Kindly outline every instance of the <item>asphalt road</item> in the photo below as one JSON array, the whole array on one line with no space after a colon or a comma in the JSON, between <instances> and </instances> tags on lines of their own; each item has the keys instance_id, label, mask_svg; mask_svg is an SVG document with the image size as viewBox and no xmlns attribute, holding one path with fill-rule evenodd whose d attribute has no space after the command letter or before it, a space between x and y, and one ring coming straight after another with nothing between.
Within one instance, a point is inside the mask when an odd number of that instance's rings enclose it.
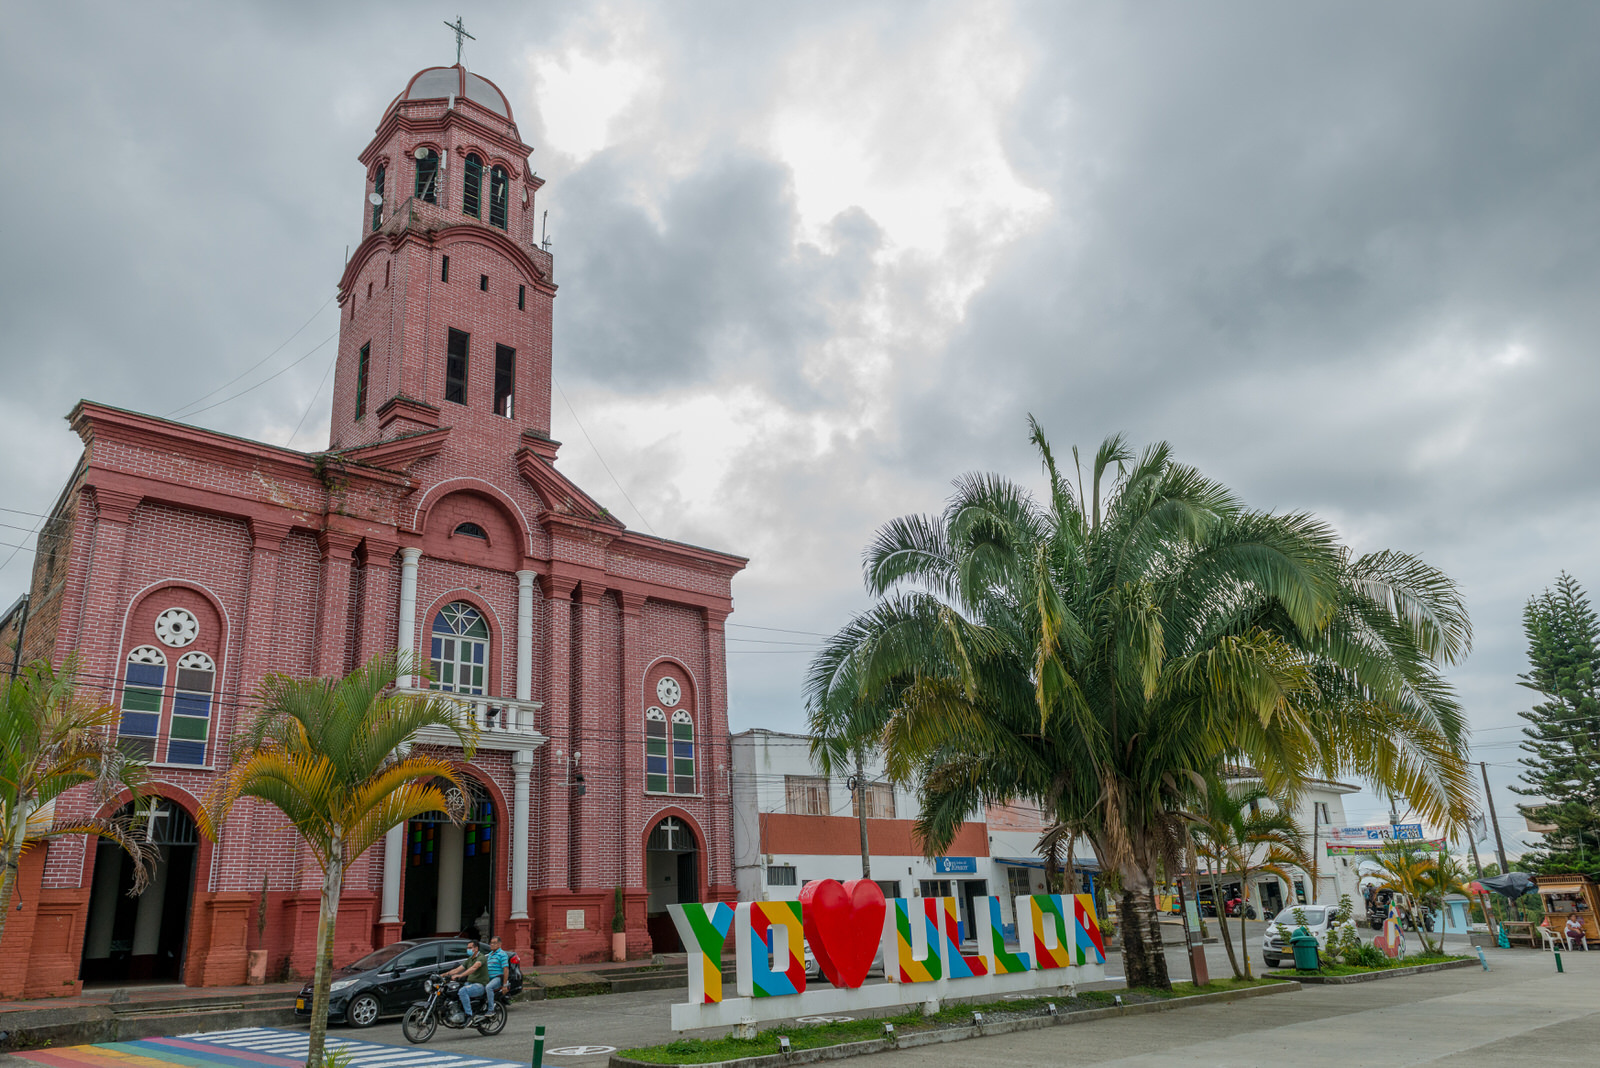
<instances>
[{"instance_id":1,"label":"asphalt road","mask_svg":"<svg viewBox=\"0 0 1600 1068\"><path fill-rule=\"evenodd\" d=\"M505 1032L488 1039L473 1031L453 1031L441 1027L428 1045L449 1053L527 1061L531 1053L535 1025L546 1026L546 1064L562 1067L588 1068L605 1064L611 1050L661 1043L680 1036L670 1030L670 1004L684 1000L684 989L664 990L514 1004ZM397 1019L361 1031L339 1028L333 1032L364 1040L406 1046ZM1223 947L1219 944L1207 946L1208 967L1213 977L1232 975ZM1188 962L1180 947L1167 947L1170 973L1175 980L1189 979ZM1104 984L1105 988L1123 987L1120 954L1109 953L1105 973L1117 979ZM1265 924L1247 923L1252 944L1251 959L1258 974L1261 969L1258 947ZM550 1050L588 1048L596 1053L557 1055ZM727 1032L725 1028L688 1033L700 1037L715 1037ZM1237 920L1232 933L1238 934Z\"/></svg>"}]
</instances>

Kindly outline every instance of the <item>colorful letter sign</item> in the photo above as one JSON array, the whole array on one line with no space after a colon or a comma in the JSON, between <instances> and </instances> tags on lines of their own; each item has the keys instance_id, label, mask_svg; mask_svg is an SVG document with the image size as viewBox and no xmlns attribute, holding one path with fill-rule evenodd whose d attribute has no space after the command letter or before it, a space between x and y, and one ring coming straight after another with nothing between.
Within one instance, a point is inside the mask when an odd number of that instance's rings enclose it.
<instances>
[{"instance_id":1,"label":"colorful letter sign","mask_svg":"<svg viewBox=\"0 0 1600 1068\"><path fill-rule=\"evenodd\" d=\"M945 998L1040 993L1104 978L1104 943L1092 898L1087 895L1020 895L1014 899L1019 946L1007 949L1000 900L992 896L969 901L979 952L971 957L961 952L957 897L897 898L885 902L878 887L866 879L842 884L826 880L806 885L799 900L668 906L689 955L689 1003L673 1005L674 1030L736 1024L748 1019L763 1020L940 1003ZM722 941L731 931L736 947L737 998L723 999L720 970ZM806 941L830 983L807 989L804 961ZM876 952L881 951L885 966L885 982L864 982Z\"/></svg>"},{"instance_id":2,"label":"colorful letter sign","mask_svg":"<svg viewBox=\"0 0 1600 1068\"><path fill-rule=\"evenodd\" d=\"M736 970L738 989L741 996L758 998L798 994L806 989L802 911L801 903L797 901L740 903L735 910Z\"/></svg>"},{"instance_id":3,"label":"colorful letter sign","mask_svg":"<svg viewBox=\"0 0 1600 1068\"><path fill-rule=\"evenodd\" d=\"M709 904L686 904L671 910L673 921L688 955L688 976L690 1000L696 1003L719 1003L722 999L721 951L734 916L734 909L726 903Z\"/></svg>"}]
</instances>

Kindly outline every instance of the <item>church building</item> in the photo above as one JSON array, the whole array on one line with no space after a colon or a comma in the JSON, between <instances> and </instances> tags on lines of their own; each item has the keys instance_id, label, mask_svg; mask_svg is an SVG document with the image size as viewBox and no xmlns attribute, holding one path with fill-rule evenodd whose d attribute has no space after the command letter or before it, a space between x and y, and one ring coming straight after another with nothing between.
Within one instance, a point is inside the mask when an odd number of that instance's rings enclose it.
<instances>
[{"instance_id":1,"label":"church building","mask_svg":"<svg viewBox=\"0 0 1600 1068\"><path fill-rule=\"evenodd\" d=\"M386 109L360 159L366 181L349 193L360 240L338 282L340 329L328 450L308 454L84 400L69 415L84 452L41 532L28 600L0 637L21 638L21 660L80 658L83 696L118 708L121 739L150 760L150 793L160 799L147 831L163 857L150 888L134 899L122 853L90 838L63 839L27 853L0 950L0 997L71 995L86 981L171 979L197 986L243 984L250 950L267 950L269 975L310 975L321 878L309 852L277 810L246 800L213 843L196 832L195 813L219 776L264 675L338 676L389 650L412 650L478 722L482 743L463 767L467 819L456 824L438 813L410 821L353 864L341 902L334 955L342 963L400 938L494 932L535 964L609 959L615 888L622 887L628 957L677 948L667 902L734 899L724 627L742 558L633 532L556 469L559 444L550 437L554 259L536 240L538 178L504 93L461 65L418 72ZM70 793L56 804L57 820L113 811Z\"/></svg>"}]
</instances>

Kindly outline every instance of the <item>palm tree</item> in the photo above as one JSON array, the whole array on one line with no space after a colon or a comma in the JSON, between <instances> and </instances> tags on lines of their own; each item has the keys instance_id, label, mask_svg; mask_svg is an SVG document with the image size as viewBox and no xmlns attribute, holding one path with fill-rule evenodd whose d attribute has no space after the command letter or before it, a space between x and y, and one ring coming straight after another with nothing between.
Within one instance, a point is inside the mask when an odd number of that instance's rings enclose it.
<instances>
[{"instance_id":1,"label":"palm tree","mask_svg":"<svg viewBox=\"0 0 1600 1068\"><path fill-rule=\"evenodd\" d=\"M54 804L66 791L86 786L91 803L103 804L128 789L137 797L144 778L144 762L116 746L114 736L120 715L114 707L84 701L76 693L78 670L76 660L70 657L59 671L42 661L29 666L0 688L0 938L4 933L21 855L30 846L49 839L87 834L115 841L133 860L133 893L141 893L151 873L156 854L144 848L133 819L125 816L54 821Z\"/></svg>"},{"instance_id":2,"label":"palm tree","mask_svg":"<svg viewBox=\"0 0 1600 1068\"><path fill-rule=\"evenodd\" d=\"M1077 892L1070 888L1078 885L1074 877L1076 840L1088 831L1088 822L1081 817L1074 820L1053 823L1045 828L1036 845L1036 850L1044 858L1047 890L1051 893ZM1062 854L1064 850L1065 856L1064 865Z\"/></svg>"},{"instance_id":3,"label":"palm tree","mask_svg":"<svg viewBox=\"0 0 1600 1068\"><path fill-rule=\"evenodd\" d=\"M1130 985L1169 987L1154 894L1158 871L1172 871L1189 830L1182 816L1193 778L1224 762L1255 767L1274 796L1292 793L1309 777L1356 777L1400 793L1425 817L1446 825L1462 818L1474 786L1465 760L1464 717L1438 670L1466 651L1471 627L1450 579L1407 555L1384 552L1354 557L1311 515L1249 512L1225 487L1176 462L1164 443L1135 456L1119 436L1104 441L1090 466L1089 486L1064 476L1036 422L1031 430L1049 481L1046 500L994 475L962 476L942 516L905 516L882 527L865 554L866 586L877 602L832 637L808 670L806 703L815 734L870 738L883 745L890 775L919 786L923 808L916 827L926 852L942 851L974 806L1030 798L1053 823L1081 817L1103 867L1121 876L1125 967Z\"/></svg>"},{"instance_id":4,"label":"palm tree","mask_svg":"<svg viewBox=\"0 0 1600 1068\"><path fill-rule=\"evenodd\" d=\"M419 814L441 810L459 819L460 801L452 801L438 784L442 779L459 799L460 780L453 762L441 755L411 748L426 728L442 729L471 757L477 738L476 722L448 697L399 693L394 689L399 679L420 673L409 655L380 656L343 679L266 677L259 691L261 709L236 744L233 761L201 815L201 829L212 838L240 797L253 797L281 810L311 849L323 872L307 1068L322 1068L329 995L332 948L343 877L348 866L392 828Z\"/></svg>"},{"instance_id":5,"label":"palm tree","mask_svg":"<svg viewBox=\"0 0 1600 1068\"><path fill-rule=\"evenodd\" d=\"M1389 840L1373 854L1379 888L1406 894L1417 914L1413 917L1419 937L1428 955L1436 951L1427 931L1427 915L1434 910L1442 910L1444 896L1449 893L1463 893L1467 882L1467 873L1459 863L1441 850L1436 853L1404 840Z\"/></svg>"},{"instance_id":6,"label":"palm tree","mask_svg":"<svg viewBox=\"0 0 1600 1068\"><path fill-rule=\"evenodd\" d=\"M1197 848L1206 857L1213 872L1234 872L1241 881L1244 902L1247 906L1252 878L1265 874L1291 881L1290 864L1305 870L1309 865L1302 833L1285 798L1275 798L1258 783L1231 786L1214 777L1200 791L1200 810L1191 814ZM1243 957L1242 978L1252 978L1246 923L1246 907L1241 906L1239 919L1241 952ZM1230 944L1229 955L1238 978L1241 974ZM1218 918L1227 938L1226 917Z\"/></svg>"}]
</instances>

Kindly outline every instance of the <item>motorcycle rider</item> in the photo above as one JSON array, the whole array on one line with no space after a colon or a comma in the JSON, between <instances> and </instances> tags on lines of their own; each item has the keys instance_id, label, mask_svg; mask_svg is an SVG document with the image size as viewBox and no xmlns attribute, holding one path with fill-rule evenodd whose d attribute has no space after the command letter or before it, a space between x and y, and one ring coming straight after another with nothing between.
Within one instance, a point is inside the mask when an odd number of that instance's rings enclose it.
<instances>
[{"instance_id":1,"label":"motorcycle rider","mask_svg":"<svg viewBox=\"0 0 1600 1068\"><path fill-rule=\"evenodd\" d=\"M467 1022L467 1026L471 1026L483 1018L472 1012L471 1001L472 996L485 992L485 984L489 971L486 957L476 940L468 940L469 959L445 974L445 978L462 978L462 984L459 989L459 996ZM489 1010L492 1010L492 994L490 994Z\"/></svg>"},{"instance_id":2,"label":"motorcycle rider","mask_svg":"<svg viewBox=\"0 0 1600 1068\"><path fill-rule=\"evenodd\" d=\"M487 972L491 977L485 986L486 996L485 1014L491 1014L494 1009L496 993L504 988L510 981L510 956L502 947L502 939L498 936L491 936L489 943L490 951L486 959Z\"/></svg>"}]
</instances>

